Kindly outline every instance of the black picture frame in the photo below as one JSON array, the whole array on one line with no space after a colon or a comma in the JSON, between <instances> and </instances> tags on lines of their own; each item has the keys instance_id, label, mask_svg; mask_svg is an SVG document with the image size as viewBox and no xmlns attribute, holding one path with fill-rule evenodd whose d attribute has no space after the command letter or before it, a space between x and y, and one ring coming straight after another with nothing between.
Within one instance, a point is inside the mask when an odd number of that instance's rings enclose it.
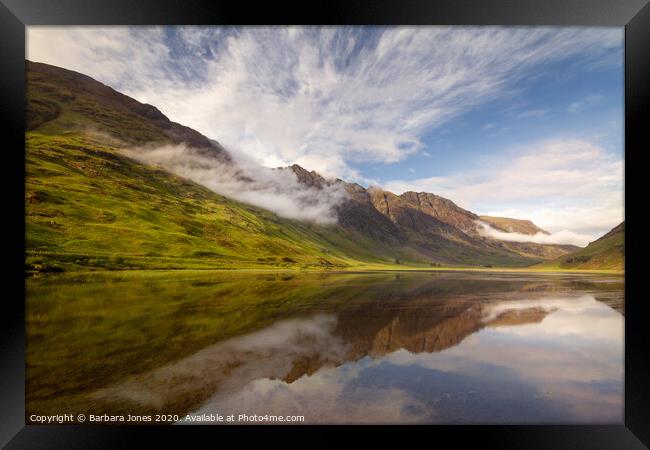
<instances>
[{"instance_id":1,"label":"black picture frame","mask_svg":"<svg viewBox=\"0 0 650 450\"><path fill-rule=\"evenodd\" d=\"M648 387L650 364L646 349L650 347L650 333L644 320L647 300L642 294L642 263L647 239L641 229L644 203L632 202L635 195L643 198L643 156L650 139L649 107L650 103L650 6L647 0L501 0L479 1L464 0L430 1L422 0L380 1L313 1L302 4L268 2L258 5L212 0L175 1L171 0L111 0L0 0L0 122L3 127L2 142L4 218L4 287L0 355L0 444L9 448L109 448L132 445L136 440L144 439L148 446L155 440L187 443L206 433L222 436L235 432L241 436L276 434L280 428L271 426L250 428L234 427L175 427L59 426L25 425L24 242L24 154L18 150L24 147L25 61L25 26L30 25L261 24L409 24L603 26L625 27L625 190L626 238L633 245L626 245L625 424L618 426L408 426L409 438L445 439L457 446L471 441L484 447L511 448L647 448L650 444L650 397ZM323 433L333 428L306 426L300 429L318 433L318 443L324 443L330 438ZM385 437L397 427L362 427L376 436Z\"/></svg>"}]
</instances>

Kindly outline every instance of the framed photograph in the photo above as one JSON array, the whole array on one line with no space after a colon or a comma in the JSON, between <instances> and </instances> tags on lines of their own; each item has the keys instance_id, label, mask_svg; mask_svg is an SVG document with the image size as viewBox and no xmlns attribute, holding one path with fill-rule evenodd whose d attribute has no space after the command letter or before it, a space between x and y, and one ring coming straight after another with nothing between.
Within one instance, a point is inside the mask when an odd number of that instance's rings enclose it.
<instances>
[{"instance_id":1,"label":"framed photograph","mask_svg":"<svg viewBox=\"0 0 650 450\"><path fill-rule=\"evenodd\" d=\"M185 442L197 433L266 433L361 429L380 435L399 430L499 448L645 448L650 444L647 345L640 263L644 255L639 203L631 203L649 136L650 8L645 0L578 2L333 2L321 5L237 7L221 2L101 2L1 0L2 108L5 142L8 216L6 284L11 287L3 330L2 445L13 448L112 448L142 439Z\"/></svg>"}]
</instances>

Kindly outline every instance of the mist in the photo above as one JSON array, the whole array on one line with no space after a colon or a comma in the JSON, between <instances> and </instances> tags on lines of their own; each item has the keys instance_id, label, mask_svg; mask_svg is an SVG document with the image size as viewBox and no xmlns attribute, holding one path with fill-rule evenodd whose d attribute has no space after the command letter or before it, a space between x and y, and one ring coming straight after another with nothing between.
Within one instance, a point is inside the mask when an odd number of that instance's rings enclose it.
<instances>
[{"instance_id":1,"label":"mist","mask_svg":"<svg viewBox=\"0 0 650 450\"><path fill-rule=\"evenodd\" d=\"M494 228L488 224L482 221L476 221L479 234L483 236L499 240L513 242L528 242L542 244L575 245L583 248L595 239L591 236L577 233L567 230L563 230L552 234L537 233L532 235L514 232L503 232Z\"/></svg>"},{"instance_id":2,"label":"mist","mask_svg":"<svg viewBox=\"0 0 650 450\"><path fill-rule=\"evenodd\" d=\"M271 211L281 217L316 223L322 225L329 225L337 223L336 207L347 198L347 193L340 183L324 183L322 187L310 187L300 183L294 172L289 169L270 169L245 156L231 153L235 163L225 163L214 157L183 145L166 145L157 147L142 147L125 150L126 155L145 164L159 167L172 173L200 184L221 195Z\"/></svg>"}]
</instances>

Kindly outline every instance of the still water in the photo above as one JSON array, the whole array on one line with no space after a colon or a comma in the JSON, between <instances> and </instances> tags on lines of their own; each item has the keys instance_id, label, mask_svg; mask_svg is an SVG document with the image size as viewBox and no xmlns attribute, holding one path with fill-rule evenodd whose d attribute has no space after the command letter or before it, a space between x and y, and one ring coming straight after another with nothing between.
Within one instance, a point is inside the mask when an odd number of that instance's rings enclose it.
<instances>
[{"instance_id":1,"label":"still water","mask_svg":"<svg viewBox=\"0 0 650 450\"><path fill-rule=\"evenodd\" d=\"M304 423L397 423L484 424L543 423L619 423L623 422L624 316L623 277L608 275L481 273L460 272L307 274L167 272L113 275L65 275L27 280L27 414L171 415L172 421L183 423L188 414L196 420L243 415L304 416Z\"/></svg>"}]
</instances>

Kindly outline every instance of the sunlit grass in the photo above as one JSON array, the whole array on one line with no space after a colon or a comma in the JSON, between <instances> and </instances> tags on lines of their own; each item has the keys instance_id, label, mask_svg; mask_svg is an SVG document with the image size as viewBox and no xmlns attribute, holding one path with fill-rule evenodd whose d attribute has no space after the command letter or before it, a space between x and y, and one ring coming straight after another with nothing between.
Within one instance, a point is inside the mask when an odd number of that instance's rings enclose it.
<instances>
[{"instance_id":1,"label":"sunlit grass","mask_svg":"<svg viewBox=\"0 0 650 450\"><path fill-rule=\"evenodd\" d=\"M322 226L281 218L266 210L237 202L215 193L204 187L156 168L143 165L123 155L119 147L83 133L72 132L52 135L29 131L26 137L26 269L29 273L90 270L213 269L242 269L261 268L299 270L354 270L435 268L408 249L392 248L353 231L334 226ZM474 255L464 250L465 254L446 257L469 261L480 259L483 263L502 267L531 264L524 259L499 255ZM453 248L441 248L441 254L453 252Z\"/></svg>"},{"instance_id":2,"label":"sunlit grass","mask_svg":"<svg viewBox=\"0 0 650 450\"><path fill-rule=\"evenodd\" d=\"M380 263L381 259L368 248L372 243L360 236L348 236L335 227L323 227L282 219L267 211L227 199L203 187L160 170L142 165L121 155L118 148L89 142L85 136L73 134L57 136L27 133L26 259L27 269L33 271L83 270L88 268L107 269L234 268L261 267L286 268L328 268L344 267L361 260Z\"/></svg>"}]
</instances>

